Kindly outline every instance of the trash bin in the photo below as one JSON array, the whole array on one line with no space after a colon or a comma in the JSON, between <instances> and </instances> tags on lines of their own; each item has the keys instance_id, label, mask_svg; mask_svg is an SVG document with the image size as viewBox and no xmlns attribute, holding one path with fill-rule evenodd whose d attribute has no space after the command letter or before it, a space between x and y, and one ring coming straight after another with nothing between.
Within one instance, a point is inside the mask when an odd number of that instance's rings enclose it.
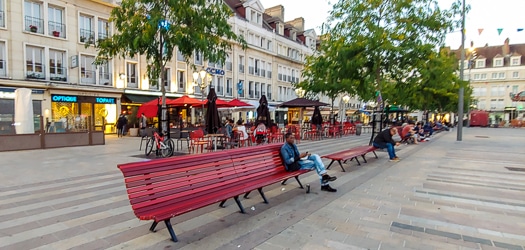
<instances>
[{"instance_id":1,"label":"trash bin","mask_svg":"<svg viewBox=\"0 0 525 250\"><path fill-rule=\"evenodd\" d=\"M361 135L362 129L362 124L356 124L356 134L355 132L356 136L357 136Z\"/></svg>"}]
</instances>

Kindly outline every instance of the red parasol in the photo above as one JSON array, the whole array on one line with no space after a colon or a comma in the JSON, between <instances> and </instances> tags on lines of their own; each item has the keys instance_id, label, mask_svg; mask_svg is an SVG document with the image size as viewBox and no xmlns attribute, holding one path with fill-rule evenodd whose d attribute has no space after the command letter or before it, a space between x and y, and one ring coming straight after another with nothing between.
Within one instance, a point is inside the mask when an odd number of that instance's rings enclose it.
<instances>
[{"instance_id":1,"label":"red parasol","mask_svg":"<svg viewBox=\"0 0 525 250\"><path fill-rule=\"evenodd\" d=\"M234 99L228 103L232 107L250 107L255 108L255 107L249 104L238 99Z\"/></svg>"}]
</instances>

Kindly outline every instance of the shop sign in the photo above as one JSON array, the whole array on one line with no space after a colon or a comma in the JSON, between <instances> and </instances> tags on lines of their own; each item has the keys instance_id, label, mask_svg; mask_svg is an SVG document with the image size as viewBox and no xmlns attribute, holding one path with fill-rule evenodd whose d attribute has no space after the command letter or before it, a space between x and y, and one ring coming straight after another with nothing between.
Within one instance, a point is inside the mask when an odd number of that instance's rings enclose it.
<instances>
[{"instance_id":1,"label":"shop sign","mask_svg":"<svg viewBox=\"0 0 525 250\"><path fill-rule=\"evenodd\" d=\"M105 104L114 104L116 103L116 99L115 98L99 97L94 98L96 99L96 103Z\"/></svg>"},{"instance_id":2,"label":"shop sign","mask_svg":"<svg viewBox=\"0 0 525 250\"><path fill-rule=\"evenodd\" d=\"M225 73L225 71L221 69L219 69L208 67L207 69L206 67L206 72L207 72L213 75L224 75Z\"/></svg>"},{"instance_id":3,"label":"shop sign","mask_svg":"<svg viewBox=\"0 0 525 250\"><path fill-rule=\"evenodd\" d=\"M76 103L77 101L77 96L67 95L52 95L52 102L63 102Z\"/></svg>"}]
</instances>

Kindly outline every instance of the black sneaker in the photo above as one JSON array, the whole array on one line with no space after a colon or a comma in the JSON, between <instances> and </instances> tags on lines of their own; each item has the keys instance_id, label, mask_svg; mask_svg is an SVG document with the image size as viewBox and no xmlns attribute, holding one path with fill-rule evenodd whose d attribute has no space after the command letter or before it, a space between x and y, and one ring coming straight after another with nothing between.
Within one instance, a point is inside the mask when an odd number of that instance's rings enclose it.
<instances>
[{"instance_id":1,"label":"black sneaker","mask_svg":"<svg viewBox=\"0 0 525 250\"><path fill-rule=\"evenodd\" d=\"M321 191L333 192L337 192L337 189L332 188L330 185L323 185L325 186L321 186Z\"/></svg>"},{"instance_id":2,"label":"black sneaker","mask_svg":"<svg viewBox=\"0 0 525 250\"><path fill-rule=\"evenodd\" d=\"M322 183L324 184L329 182L334 181L338 178L334 176L330 176L326 174L327 175L323 175L322 178Z\"/></svg>"}]
</instances>

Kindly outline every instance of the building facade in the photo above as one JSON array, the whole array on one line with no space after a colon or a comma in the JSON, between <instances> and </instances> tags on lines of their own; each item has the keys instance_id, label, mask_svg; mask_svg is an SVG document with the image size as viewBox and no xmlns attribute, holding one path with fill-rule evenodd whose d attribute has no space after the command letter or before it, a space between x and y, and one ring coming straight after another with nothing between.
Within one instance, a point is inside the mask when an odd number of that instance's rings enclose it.
<instances>
[{"instance_id":1,"label":"building facade","mask_svg":"<svg viewBox=\"0 0 525 250\"><path fill-rule=\"evenodd\" d=\"M465 80L468 80L473 90L473 102L470 106L472 109L484 110L490 112L489 119L491 124L501 123L503 121L508 124L512 120L518 118L522 119L525 113L523 109L524 103L512 101L512 97L518 93L525 90L525 44L510 44L509 39L506 39L503 45L495 46L487 46L469 49L464 64L465 76Z\"/></svg>"}]
</instances>

